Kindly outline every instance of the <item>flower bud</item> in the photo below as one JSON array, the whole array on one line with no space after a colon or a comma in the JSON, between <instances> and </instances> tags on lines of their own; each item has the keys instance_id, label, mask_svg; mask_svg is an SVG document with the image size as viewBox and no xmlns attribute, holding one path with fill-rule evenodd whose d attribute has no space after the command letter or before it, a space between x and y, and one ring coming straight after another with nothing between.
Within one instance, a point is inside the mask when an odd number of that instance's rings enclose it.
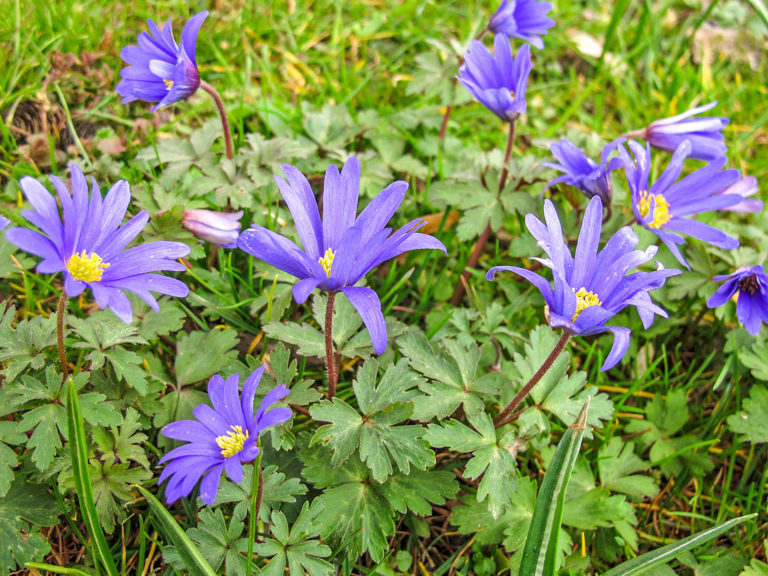
<instances>
[{"instance_id":1,"label":"flower bud","mask_svg":"<svg viewBox=\"0 0 768 576\"><path fill-rule=\"evenodd\" d=\"M185 211L182 223L183 227L197 237L210 243L226 248L235 248L241 225L239 221L244 212L226 213L202 209L190 209Z\"/></svg>"}]
</instances>

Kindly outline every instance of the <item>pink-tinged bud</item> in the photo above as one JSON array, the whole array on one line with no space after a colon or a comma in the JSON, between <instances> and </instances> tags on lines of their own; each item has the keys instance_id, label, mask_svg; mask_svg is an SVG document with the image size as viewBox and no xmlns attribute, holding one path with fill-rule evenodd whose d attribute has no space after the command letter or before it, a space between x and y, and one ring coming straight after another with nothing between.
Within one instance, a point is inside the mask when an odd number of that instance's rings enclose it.
<instances>
[{"instance_id":1,"label":"pink-tinged bud","mask_svg":"<svg viewBox=\"0 0 768 576\"><path fill-rule=\"evenodd\" d=\"M737 212L759 212L763 210L763 204L762 200L754 198L749 198L758 192L758 184L756 178L751 176L742 176L737 181L721 191L717 194L732 194L741 196L745 199L735 205L724 208L722 210Z\"/></svg>"},{"instance_id":2,"label":"pink-tinged bud","mask_svg":"<svg viewBox=\"0 0 768 576\"><path fill-rule=\"evenodd\" d=\"M190 209L185 211L182 223L183 227L197 237L210 243L226 248L235 248L241 226L239 221L244 212L226 213L202 209Z\"/></svg>"}]
</instances>

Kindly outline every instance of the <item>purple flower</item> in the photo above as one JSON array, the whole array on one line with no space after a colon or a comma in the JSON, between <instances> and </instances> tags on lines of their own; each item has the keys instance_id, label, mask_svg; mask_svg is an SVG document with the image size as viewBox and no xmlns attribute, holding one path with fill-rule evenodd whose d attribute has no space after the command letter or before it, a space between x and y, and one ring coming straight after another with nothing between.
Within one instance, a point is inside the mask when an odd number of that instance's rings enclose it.
<instances>
[{"instance_id":1,"label":"purple flower","mask_svg":"<svg viewBox=\"0 0 768 576\"><path fill-rule=\"evenodd\" d=\"M686 139L691 142L691 158L708 161L713 161L725 155L727 150L726 146L723 141L722 131L729 122L729 118L719 117L692 118L692 116L705 112L716 106L717 101L705 105L699 106L678 115L653 122L645 129L643 137L655 148L670 152L674 152Z\"/></svg>"},{"instance_id":2,"label":"purple flower","mask_svg":"<svg viewBox=\"0 0 768 576\"><path fill-rule=\"evenodd\" d=\"M685 234L725 249L733 249L739 246L739 240L713 227L685 217L705 212L729 208L743 202L743 197L738 194L724 194L724 190L739 179L739 170L722 170L728 160L724 156L678 180L685 160L691 153L691 143L685 140L675 151L667 167L659 178L651 186L649 180L651 165L650 145L643 146L631 140L629 146L634 155L634 161L623 146L619 148L631 193L636 222L656 234L664 242L681 264L690 268L677 246L686 242L680 234Z\"/></svg>"},{"instance_id":3,"label":"purple flower","mask_svg":"<svg viewBox=\"0 0 768 576\"><path fill-rule=\"evenodd\" d=\"M737 204L721 209L725 211L748 213L761 212L764 205L762 200L749 198L758 192L757 178L750 176L742 176L733 184L716 193L717 195L726 194L737 194L744 199Z\"/></svg>"},{"instance_id":4,"label":"purple flower","mask_svg":"<svg viewBox=\"0 0 768 576\"><path fill-rule=\"evenodd\" d=\"M500 33L507 36L524 40L541 50L544 46L543 40L539 37L547 34L549 29L555 26L555 21L547 16L552 8L552 2L540 2L536 0L502 0L498 9L490 21L488 28L494 34Z\"/></svg>"},{"instance_id":5,"label":"purple flower","mask_svg":"<svg viewBox=\"0 0 768 576\"><path fill-rule=\"evenodd\" d=\"M609 158L610 154L622 143L624 139L619 139L605 146L602 152L600 165L598 165L581 150L564 137L560 142L551 144L550 150L559 163L546 162L541 165L566 173L548 183L547 188L559 183L565 183L580 190L589 198L596 196L600 197L604 205L609 205L612 198L612 182L610 176L610 172L624 165L619 157Z\"/></svg>"},{"instance_id":6,"label":"purple flower","mask_svg":"<svg viewBox=\"0 0 768 576\"><path fill-rule=\"evenodd\" d=\"M64 273L64 287L68 297L78 297L88 286L100 308L110 308L125 323L132 321L132 307L124 291L133 292L158 312L160 307L150 291L177 297L186 297L189 291L185 284L176 279L153 273L159 271L185 271L184 265L174 259L188 255L190 247L178 242L160 241L143 244L125 249L128 244L139 235L149 219L148 212L142 211L121 227L130 199L129 183L122 180L115 183L104 198L96 182L92 179L92 191L89 199L88 186L83 172L74 164L70 164L72 194L58 177L50 176L51 181L57 189L64 217L60 216L55 197L36 180L30 177L21 178L20 185L27 199L34 209L22 211L22 216L38 228L40 232L24 228L12 228L6 231L6 239L25 251L43 258L37 267L38 273Z\"/></svg>"},{"instance_id":7,"label":"purple flower","mask_svg":"<svg viewBox=\"0 0 768 576\"><path fill-rule=\"evenodd\" d=\"M525 95L527 87L529 74L532 68L530 48L527 44L518 49L517 57L513 56L509 40L504 34L496 34L494 41L494 54L492 54L484 44L477 40L472 40L468 49L464 56L465 62L460 68L457 78L478 101L504 121L511 122L526 111Z\"/></svg>"},{"instance_id":8,"label":"purple flower","mask_svg":"<svg viewBox=\"0 0 768 576\"><path fill-rule=\"evenodd\" d=\"M726 281L709 299L706 304L710 308L715 308L723 305L737 293L737 317L750 335L758 335L763 322L768 323L768 277L765 273L762 264L750 267L742 267L729 275L714 276L713 281Z\"/></svg>"},{"instance_id":9,"label":"purple flower","mask_svg":"<svg viewBox=\"0 0 768 576\"><path fill-rule=\"evenodd\" d=\"M241 225L239 221L244 212L227 213L201 209L185 210L182 222L183 227L199 238L210 243L226 248L235 248Z\"/></svg>"},{"instance_id":10,"label":"purple flower","mask_svg":"<svg viewBox=\"0 0 768 576\"><path fill-rule=\"evenodd\" d=\"M212 505L216 498L222 470L235 484L243 480L242 464L254 460L259 453L258 436L267 428L284 422L292 416L288 407L268 408L289 394L289 390L282 384L267 393L254 414L255 395L264 370L263 365L248 377L239 396L239 374L235 374L224 380L220 375L213 375L208 384L208 392L213 408L206 404L200 404L193 411L196 420L181 420L165 426L162 431L163 436L188 443L171 450L158 463L169 462L159 477L159 484L170 478L165 490L167 504L171 504L181 497L187 497L200 479L200 498L208 505Z\"/></svg>"},{"instance_id":11,"label":"purple flower","mask_svg":"<svg viewBox=\"0 0 768 576\"><path fill-rule=\"evenodd\" d=\"M11 221L7 218L2 216L0 216L0 230L4 229L10 222Z\"/></svg>"},{"instance_id":12,"label":"purple flower","mask_svg":"<svg viewBox=\"0 0 768 576\"><path fill-rule=\"evenodd\" d=\"M598 253L602 225L601 221L602 205L598 195L590 200L585 213L574 258L565 241L557 212L551 201L546 200L544 208L545 224L532 214L526 215L526 227L550 258L536 260L553 271L554 289L546 279L526 269L513 266L497 266L488 271L486 280L493 280L495 273L500 270L511 271L525 278L540 291L548 307L549 326L562 328L572 335L591 335L609 331L614 335L613 347L601 369L605 371L617 364L628 348L631 331L626 327L605 326L605 322L627 306L634 306L646 328L651 325L656 314L667 318L665 310L652 302L649 291L660 288L668 277L680 274L678 270L661 268L651 272L636 272L626 275L630 270L653 259L657 250L657 246L649 246L645 251L633 250L639 240L630 227L622 227Z\"/></svg>"},{"instance_id":13,"label":"purple flower","mask_svg":"<svg viewBox=\"0 0 768 576\"><path fill-rule=\"evenodd\" d=\"M446 249L440 241L417 231L425 222L418 218L395 231L385 226L403 200L408 184L402 181L393 182L374 198L356 219L361 169L359 161L352 156L345 164L341 173L335 166L329 166L325 175L322 219L310 184L300 171L289 165L282 166L286 179L275 177L281 193L294 219L304 250L288 239L260 226L254 226L240 234L238 248L301 280L292 288L296 303L303 303L315 288L331 292L343 291L361 316L369 332L376 355L383 353L387 345L387 332L378 295L371 288L354 286L370 271L383 262L407 251L418 249Z\"/></svg>"},{"instance_id":14,"label":"purple flower","mask_svg":"<svg viewBox=\"0 0 768 576\"><path fill-rule=\"evenodd\" d=\"M138 38L138 46L130 45L121 49L121 57L129 65L121 70L121 80L116 90L123 98L122 102L127 103L137 100L157 103L151 111L167 106L188 98L197 91L201 83L196 61L196 47L198 32L209 12L203 11L193 16L184 27L180 46L174 39L171 18L161 31L152 20L147 20L150 33L142 32Z\"/></svg>"}]
</instances>

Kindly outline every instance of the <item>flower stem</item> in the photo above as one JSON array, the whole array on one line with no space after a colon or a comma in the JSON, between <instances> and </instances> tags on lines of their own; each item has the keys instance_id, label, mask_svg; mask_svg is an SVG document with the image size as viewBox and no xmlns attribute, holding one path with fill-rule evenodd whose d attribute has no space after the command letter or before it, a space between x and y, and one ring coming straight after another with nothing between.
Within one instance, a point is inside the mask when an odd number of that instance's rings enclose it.
<instances>
[{"instance_id":1,"label":"flower stem","mask_svg":"<svg viewBox=\"0 0 768 576\"><path fill-rule=\"evenodd\" d=\"M251 574L253 555L253 549L256 536L256 529L258 522L258 517L262 499L263 491L263 476L261 466L261 450L254 462L250 511L249 516L249 531L247 557L247 565L246 576Z\"/></svg>"},{"instance_id":2,"label":"flower stem","mask_svg":"<svg viewBox=\"0 0 768 576\"><path fill-rule=\"evenodd\" d=\"M560 354L565 348L570 336L567 332L563 331L559 339L554 348L542 365L527 383L505 408L494 421L494 427L498 428L515 420L519 414L513 412L528 395L534 387L547 372Z\"/></svg>"},{"instance_id":3,"label":"flower stem","mask_svg":"<svg viewBox=\"0 0 768 576\"><path fill-rule=\"evenodd\" d=\"M328 379L328 399L333 399L335 395L338 380L338 376L334 354L334 350L332 334L333 317L336 292L329 292L326 305L325 326L325 334L326 356Z\"/></svg>"},{"instance_id":4,"label":"flower stem","mask_svg":"<svg viewBox=\"0 0 768 576\"><path fill-rule=\"evenodd\" d=\"M69 373L64 344L64 331L66 308L68 299L66 291L63 287L57 306L57 348L62 374L62 382L65 382Z\"/></svg>"},{"instance_id":5,"label":"flower stem","mask_svg":"<svg viewBox=\"0 0 768 576\"><path fill-rule=\"evenodd\" d=\"M468 260L464 271L461 276L451 299L452 306L458 306L465 292L465 286L468 281L469 275L468 269L475 268L478 263L483 250L490 237L492 232L490 219L476 243L473 251ZM508 176L508 165L513 151L515 138L515 120L511 120L502 171L500 178L498 192L500 194L506 183Z\"/></svg>"},{"instance_id":6,"label":"flower stem","mask_svg":"<svg viewBox=\"0 0 768 576\"><path fill-rule=\"evenodd\" d=\"M232 160L234 155L233 150L233 145L231 132L225 108L222 100L219 94L211 85L204 81L201 81L200 87L211 95L218 109L221 120L225 141L227 159Z\"/></svg>"}]
</instances>

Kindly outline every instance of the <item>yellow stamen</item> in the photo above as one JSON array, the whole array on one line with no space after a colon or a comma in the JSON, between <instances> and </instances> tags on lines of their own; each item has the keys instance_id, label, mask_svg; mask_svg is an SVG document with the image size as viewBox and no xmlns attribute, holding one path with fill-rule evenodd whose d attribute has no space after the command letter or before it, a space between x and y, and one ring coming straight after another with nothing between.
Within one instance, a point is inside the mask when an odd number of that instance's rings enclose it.
<instances>
[{"instance_id":1,"label":"yellow stamen","mask_svg":"<svg viewBox=\"0 0 768 576\"><path fill-rule=\"evenodd\" d=\"M669 211L669 203L662 194L656 194L652 195L645 191L640 191L640 199L638 203L638 208L641 215L645 220L651 209L651 202L653 199L653 220L648 225L649 227L659 229L671 219Z\"/></svg>"},{"instance_id":2,"label":"yellow stamen","mask_svg":"<svg viewBox=\"0 0 768 576\"><path fill-rule=\"evenodd\" d=\"M571 321L573 322L578 318L582 311L589 307L603 304L595 293L588 291L584 288L580 288L575 294L577 299L577 304L576 309Z\"/></svg>"},{"instance_id":3,"label":"yellow stamen","mask_svg":"<svg viewBox=\"0 0 768 576\"><path fill-rule=\"evenodd\" d=\"M243 432L242 427L233 425L227 435L223 435L216 438L217 445L222 449L221 453L226 459L238 453L243 449L245 441L249 438L249 431Z\"/></svg>"},{"instance_id":4,"label":"yellow stamen","mask_svg":"<svg viewBox=\"0 0 768 576\"><path fill-rule=\"evenodd\" d=\"M110 263L104 263L101 257L94 252L88 255L84 249L80 254L75 253L67 263L67 269L74 279L87 282L93 282L100 281L103 274L103 270L109 267Z\"/></svg>"},{"instance_id":5,"label":"yellow stamen","mask_svg":"<svg viewBox=\"0 0 768 576\"><path fill-rule=\"evenodd\" d=\"M167 91L170 91L173 86L174 82L173 80L165 79L164 78L165 87Z\"/></svg>"},{"instance_id":6,"label":"yellow stamen","mask_svg":"<svg viewBox=\"0 0 768 576\"><path fill-rule=\"evenodd\" d=\"M324 257L318 259L318 263L319 262L325 271L328 278L330 278L331 273L331 269L335 255L332 249L328 248L325 253Z\"/></svg>"}]
</instances>

